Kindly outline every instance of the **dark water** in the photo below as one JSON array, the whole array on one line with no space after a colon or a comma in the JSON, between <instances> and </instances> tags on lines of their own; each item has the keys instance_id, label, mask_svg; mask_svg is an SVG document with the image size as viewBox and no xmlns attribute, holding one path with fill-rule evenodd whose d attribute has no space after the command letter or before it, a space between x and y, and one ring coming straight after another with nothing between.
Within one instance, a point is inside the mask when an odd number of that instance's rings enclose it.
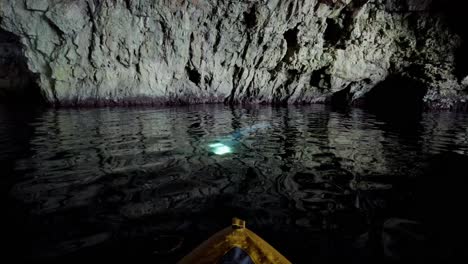
<instances>
[{"instance_id":1,"label":"dark water","mask_svg":"<svg viewBox=\"0 0 468 264\"><path fill-rule=\"evenodd\" d=\"M8 243L5 251L20 260L47 261L94 260L99 257L108 260L127 260L156 263L173 263L204 239L229 224L232 216L245 218L249 227L263 237L294 263L329 263L341 260L358 263L434 258L449 259L458 253L457 237L463 228L461 204L465 187L461 182L464 173L458 170L468 166L468 115L451 113L427 113L388 117L356 109L337 111L320 106L305 107L232 109L224 106L199 106L162 109L124 109L54 110L32 113L0 109L0 154L3 218L2 239ZM221 142L233 152L217 156L209 145Z\"/></svg>"}]
</instances>

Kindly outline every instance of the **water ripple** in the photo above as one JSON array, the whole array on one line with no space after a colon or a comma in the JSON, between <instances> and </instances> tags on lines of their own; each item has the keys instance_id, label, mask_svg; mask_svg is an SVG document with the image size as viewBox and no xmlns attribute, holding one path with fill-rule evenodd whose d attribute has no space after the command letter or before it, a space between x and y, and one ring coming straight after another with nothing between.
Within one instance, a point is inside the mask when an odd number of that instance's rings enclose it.
<instances>
[{"instance_id":1,"label":"water ripple","mask_svg":"<svg viewBox=\"0 0 468 264\"><path fill-rule=\"evenodd\" d=\"M402 177L420 176L429 156L447 151L467 155L468 149L467 115L426 113L414 123L415 129L409 131L402 125L359 110L352 110L346 113L333 112L321 107L232 109L220 106L160 109L108 109L47 111L22 124L3 116L0 120L0 159L5 160L12 156L14 165L10 173L15 183L10 193L21 206L28 206L31 214L44 220L43 227L59 237L45 246L50 251L54 243L58 245L56 250L65 253L81 249L70 238L57 232L50 223L58 222L76 232L77 241L82 241L82 248L106 241L128 221L143 221L149 217L159 223L161 232L164 220L193 219L206 213L206 225L180 227L179 231L188 230L205 230L224 225L224 217L239 215L248 218L250 225L260 228L267 226L276 230L289 230L296 229L316 232L346 228L346 220L340 221L332 216L346 215L345 219L360 219L363 209L380 207ZM221 141L232 149L232 154L214 155L208 145ZM121 226L116 229L90 230L87 223L102 226ZM28 134L16 135L18 127L27 128ZM45 239L40 237L35 240L38 244ZM81 221L86 224L69 225Z\"/></svg>"}]
</instances>

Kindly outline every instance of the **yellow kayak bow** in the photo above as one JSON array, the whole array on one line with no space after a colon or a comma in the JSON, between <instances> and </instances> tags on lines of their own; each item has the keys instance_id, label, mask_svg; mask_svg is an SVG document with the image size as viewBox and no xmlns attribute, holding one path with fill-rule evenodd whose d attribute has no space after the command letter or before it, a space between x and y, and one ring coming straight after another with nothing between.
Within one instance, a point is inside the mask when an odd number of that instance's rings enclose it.
<instances>
[{"instance_id":1,"label":"yellow kayak bow","mask_svg":"<svg viewBox=\"0 0 468 264\"><path fill-rule=\"evenodd\" d=\"M231 227L226 228L217 233L203 243L195 249L177 264L264 264L292 264L288 260L265 241L253 232L245 227L246 222L237 218L233 218Z\"/></svg>"}]
</instances>

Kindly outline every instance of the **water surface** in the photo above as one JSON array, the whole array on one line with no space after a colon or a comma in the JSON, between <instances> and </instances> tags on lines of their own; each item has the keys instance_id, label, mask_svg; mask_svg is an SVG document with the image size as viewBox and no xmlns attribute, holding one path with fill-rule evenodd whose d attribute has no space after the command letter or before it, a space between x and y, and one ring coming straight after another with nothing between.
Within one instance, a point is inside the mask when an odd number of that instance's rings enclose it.
<instances>
[{"instance_id":1,"label":"water surface","mask_svg":"<svg viewBox=\"0 0 468 264\"><path fill-rule=\"evenodd\" d=\"M72 110L52 110L34 113L0 110L0 163L2 172L2 205L5 212L4 226L12 252L20 252L20 259L37 260L52 260L91 259L98 256L108 259L152 259L162 263L173 263L204 239L230 223L230 218L236 216L244 218L250 227L295 263L327 263L338 260L360 262L401 258L405 252L388 250L389 239L385 228L396 228L396 248L405 248L403 241L418 241L416 250L430 246L440 258L450 257L449 249L440 246L441 240L437 235L445 229L448 222L430 221L435 214L448 219L452 211L440 211L447 199L457 199L446 195L458 179L451 175L428 176L437 169L444 171L449 162L458 161L463 165L468 151L468 115L452 113L424 113L390 118L356 109L337 111L321 106L278 108L231 108L223 106L193 106L161 109L135 108ZM221 144L230 149L225 153L214 153L213 144ZM402 226L407 226L416 236L399 236ZM421 201L427 201L430 206L421 206Z\"/></svg>"}]
</instances>

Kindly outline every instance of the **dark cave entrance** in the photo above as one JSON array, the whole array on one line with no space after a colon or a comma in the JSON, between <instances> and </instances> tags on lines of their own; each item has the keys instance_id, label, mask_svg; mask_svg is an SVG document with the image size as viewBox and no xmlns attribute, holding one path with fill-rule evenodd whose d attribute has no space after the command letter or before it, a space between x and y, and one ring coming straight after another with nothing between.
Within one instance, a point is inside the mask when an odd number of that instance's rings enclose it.
<instances>
[{"instance_id":1,"label":"dark cave entrance","mask_svg":"<svg viewBox=\"0 0 468 264\"><path fill-rule=\"evenodd\" d=\"M418 112L424 109L424 104L423 99L427 92L427 87L422 83L411 78L399 75L391 75L385 80L377 85L360 100L354 103L369 109L387 113L399 113Z\"/></svg>"},{"instance_id":2,"label":"dark cave entrance","mask_svg":"<svg viewBox=\"0 0 468 264\"><path fill-rule=\"evenodd\" d=\"M433 5L433 10L437 13L441 13L444 17L446 21L454 32L460 35L462 42L456 51L455 58L455 64L456 66L455 73L459 80L461 80L467 76L468 76L468 27L466 27L466 1L451 1L448 3L444 0L434 0Z\"/></svg>"},{"instance_id":3,"label":"dark cave entrance","mask_svg":"<svg viewBox=\"0 0 468 264\"><path fill-rule=\"evenodd\" d=\"M18 37L11 33L0 29L0 104L42 104L46 101L40 89L35 80L38 78L28 70L26 59L23 54L23 47Z\"/></svg>"}]
</instances>

